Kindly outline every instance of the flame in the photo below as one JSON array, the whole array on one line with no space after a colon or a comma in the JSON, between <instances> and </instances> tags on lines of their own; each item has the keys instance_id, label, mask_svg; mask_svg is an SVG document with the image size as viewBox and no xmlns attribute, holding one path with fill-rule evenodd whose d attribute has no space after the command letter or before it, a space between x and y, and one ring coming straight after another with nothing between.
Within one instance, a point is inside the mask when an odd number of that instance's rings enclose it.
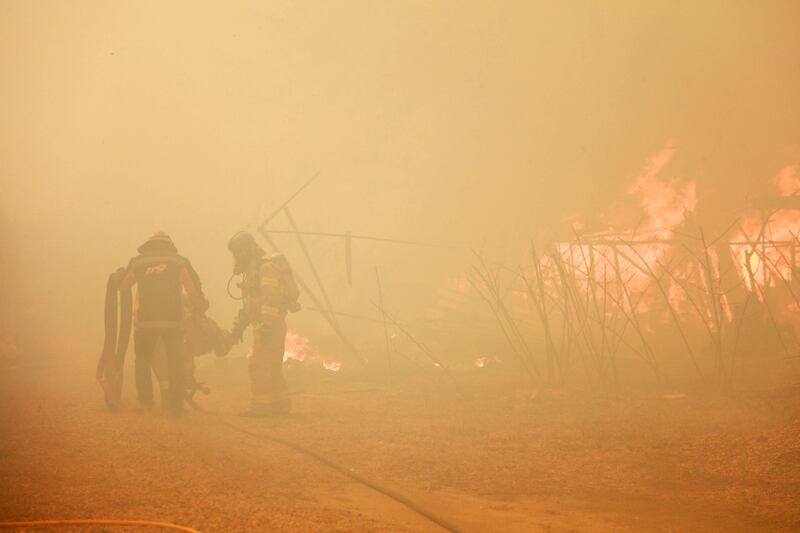
<instances>
[{"instance_id":1,"label":"flame","mask_svg":"<svg viewBox=\"0 0 800 533\"><path fill-rule=\"evenodd\" d=\"M311 344L309 339L290 330L287 333L285 341L285 348L283 360L285 362L291 360L303 363L319 362L324 369L329 371L336 372L341 370L343 363L334 359L321 357L311 349Z\"/></svg>"},{"instance_id":2,"label":"flame","mask_svg":"<svg viewBox=\"0 0 800 533\"><path fill-rule=\"evenodd\" d=\"M285 341L285 348L283 360L285 362L291 359L302 362L309 358L310 350L310 340L290 330L287 333Z\"/></svg>"},{"instance_id":3,"label":"flame","mask_svg":"<svg viewBox=\"0 0 800 533\"><path fill-rule=\"evenodd\" d=\"M751 214L743 219L738 230L731 238L730 247L740 277L748 290L753 291L762 302L764 297L763 291L767 288L777 286L778 282L791 281L796 264L795 250L800 232L800 209L777 209L769 213ZM782 197L796 196L800 190L799 165L783 166L772 180Z\"/></svg>"},{"instance_id":4,"label":"flame","mask_svg":"<svg viewBox=\"0 0 800 533\"><path fill-rule=\"evenodd\" d=\"M604 298L604 288L615 295L616 303L627 314L649 312L660 297L653 287L652 273L658 276L676 246L672 243L674 231L684 224L688 215L695 212L697 205L696 182L662 176L677 152L673 145L669 145L646 160L641 171L627 191L636 201L644 216L640 224L627 230L614 229L581 237L581 242L558 242L554 247L568 270L569 282L574 282L578 290L587 296L593 293L600 302ZM681 284L666 275L667 300L675 310L685 309L688 304L686 293ZM707 284L704 268L689 263L679 268L673 267L671 272L677 279ZM563 283L563 276L546 256L540 265L546 277L555 279L557 284ZM668 320L666 310L661 321Z\"/></svg>"},{"instance_id":5,"label":"flame","mask_svg":"<svg viewBox=\"0 0 800 533\"><path fill-rule=\"evenodd\" d=\"M779 172L773 179L773 181L782 196L796 196L800 190L800 175L798 175L798 165L787 165L779 171Z\"/></svg>"},{"instance_id":6,"label":"flame","mask_svg":"<svg viewBox=\"0 0 800 533\"><path fill-rule=\"evenodd\" d=\"M468 280L465 274L459 274L461 275L448 277L446 281L446 285L447 289L463 294L469 293L471 288Z\"/></svg>"},{"instance_id":7,"label":"flame","mask_svg":"<svg viewBox=\"0 0 800 533\"><path fill-rule=\"evenodd\" d=\"M643 230L659 239L666 239L672 236L672 230L682 224L688 213L694 212L697 204L696 183L692 180L682 187L678 186L678 180L674 178L667 180L658 177L672 159L675 153L675 147L668 146L648 160L645 164L641 174L637 178L634 184L628 189L628 193L635 195L639 198L639 203L648 217Z\"/></svg>"},{"instance_id":8,"label":"flame","mask_svg":"<svg viewBox=\"0 0 800 533\"><path fill-rule=\"evenodd\" d=\"M485 368L489 363L493 363L502 364L503 360L497 357L493 357L483 356L479 355L474 358L473 362L475 367L480 368Z\"/></svg>"},{"instance_id":9,"label":"flame","mask_svg":"<svg viewBox=\"0 0 800 533\"><path fill-rule=\"evenodd\" d=\"M329 371L336 372L340 371L342 366L342 362L337 360L327 359L323 359L322 363L324 368Z\"/></svg>"}]
</instances>

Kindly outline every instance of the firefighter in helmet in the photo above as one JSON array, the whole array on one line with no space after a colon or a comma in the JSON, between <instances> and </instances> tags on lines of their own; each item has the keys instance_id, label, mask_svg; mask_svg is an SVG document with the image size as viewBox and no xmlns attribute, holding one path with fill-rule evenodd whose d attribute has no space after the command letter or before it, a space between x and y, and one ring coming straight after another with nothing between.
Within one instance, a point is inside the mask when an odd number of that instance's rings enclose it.
<instances>
[{"instance_id":1,"label":"firefighter in helmet","mask_svg":"<svg viewBox=\"0 0 800 533\"><path fill-rule=\"evenodd\" d=\"M203 295L199 278L187 259L179 255L173 241L166 233L157 232L138 248L139 255L131 259L120 287L121 291L134 285L138 286L134 318L135 379L138 398L142 409L151 409L153 404L151 365L156 345L160 340L163 344L167 362L168 386L166 408L174 414L180 414L183 406L184 386L184 372L181 352L183 337L181 322L183 314L182 293L186 291L191 305L202 313L208 308L208 303Z\"/></svg>"},{"instance_id":2,"label":"firefighter in helmet","mask_svg":"<svg viewBox=\"0 0 800 533\"><path fill-rule=\"evenodd\" d=\"M250 233L240 231L230 241L228 247L234 258L234 275L243 275L241 284L243 307L236 319L228 339L228 345L241 342L243 332L249 325L253 326L253 348L249 363L252 398L252 407L243 414L257 417L289 413L292 404L286 393L286 384L282 369L285 339L287 331L285 317L288 311L294 312L299 310L299 292L291 268L283 255L277 254L268 257Z\"/></svg>"}]
</instances>

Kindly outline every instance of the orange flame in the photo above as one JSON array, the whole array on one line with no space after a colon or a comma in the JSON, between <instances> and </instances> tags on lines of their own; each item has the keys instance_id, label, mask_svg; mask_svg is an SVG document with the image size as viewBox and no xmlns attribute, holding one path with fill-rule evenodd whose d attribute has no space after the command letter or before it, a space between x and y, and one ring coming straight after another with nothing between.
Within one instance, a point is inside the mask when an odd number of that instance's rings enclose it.
<instances>
[{"instance_id":1,"label":"orange flame","mask_svg":"<svg viewBox=\"0 0 800 533\"><path fill-rule=\"evenodd\" d=\"M688 214L693 213L697 205L696 183L692 181L683 183L677 178L663 178L662 174L673 158L677 149L669 145L645 161L641 172L626 192L636 197L639 206L646 215L640 225L627 231L612 231L585 236L584 240L592 240L592 245L561 241L554 246L570 270L570 275L580 290L589 294L603 286L622 282L629 296L619 301L626 313L649 311L654 297L638 299L651 285L649 270L656 272L674 246L666 241L672 238L674 230L684 223ZM678 307L685 304L685 296L680 286L671 281L667 291L671 304ZM546 257L542 265L552 276L555 268ZM698 275L689 265L683 275L690 276Z\"/></svg>"},{"instance_id":2,"label":"orange flame","mask_svg":"<svg viewBox=\"0 0 800 533\"><path fill-rule=\"evenodd\" d=\"M763 290L769 287L775 287L780 280L791 281L796 264L795 257L795 250L800 232L800 209L776 209L769 213L751 214L742 220L739 230L731 238L730 247L739 274L746 287L755 293L759 299L763 301ZM780 170L772 181L783 197L796 196L800 190L800 175L798 175L798 165L788 165Z\"/></svg>"},{"instance_id":3,"label":"orange flame","mask_svg":"<svg viewBox=\"0 0 800 533\"><path fill-rule=\"evenodd\" d=\"M329 358L322 358L311 349L311 344L309 339L290 330L286 334L284 357L283 359L284 363L290 360L306 363L313 361L319 361L324 369L335 372L341 370L343 363L337 360Z\"/></svg>"},{"instance_id":4,"label":"orange flame","mask_svg":"<svg viewBox=\"0 0 800 533\"><path fill-rule=\"evenodd\" d=\"M641 206L649 218L645 223L644 231L659 239L668 239L672 234L672 230L679 226L686 219L686 214L694 211L697 205L696 184L693 180L681 187L678 186L678 180L674 178L667 180L658 177L672 159L675 153L675 148L669 146L652 157L646 162L642 172L637 178L634 184L628 189L628 193L637 195Z\"/></svg>"},{"instance_id":5,"label":"orange flame","mask_svg":"<svg viewBox=\"0 0 800 533\"><path fill-rule=\"evenodd\" d=\"M283 360L285 362L290 359L302 362L308 358L310 354L310 343L309 339L298 334L290 330L287 333L285 341L285 348Z\"/></svg>"}]
</instances>

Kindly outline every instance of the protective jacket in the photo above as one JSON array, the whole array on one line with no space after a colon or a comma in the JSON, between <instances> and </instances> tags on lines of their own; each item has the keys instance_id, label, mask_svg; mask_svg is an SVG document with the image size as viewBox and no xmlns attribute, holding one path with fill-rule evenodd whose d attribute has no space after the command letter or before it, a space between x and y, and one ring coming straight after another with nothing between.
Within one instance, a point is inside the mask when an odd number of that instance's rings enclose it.
<instances>
[{"instance_id":1,"label":"protective jacket","mask_svg":"<svg viewBox=\"0 0 800 533\"><path fill-rule=\"evenodd\" d=\"M233 339L240 340L242 333L248 324L253 326L253 348L249 363L253 410L249 413L259 416L274 413L287 413L291 408L291 400L286 394L287 388L282 369L285 337L287 332L285 317L288 311L299 311L298 297L299 291L290 267L284 256L277 254L268 258L255 261L251 268L246 271L242 286L244 305L235 322L232 332Z\"/></svg>"},{"instance_id":2,"label":"protective jacket","mask_svg":"<svg viewBox=\"0 0 800 533\"><path fill-rule=\"evenodd\" d=\"M121 284L121 289L129 288L134 284L138 284L137 301L135 312L135 325L137 329L158 328L180 328L183 313L182 292L185 290L193 306L203 310L208 306L201 289L198 276L187 259L175 253L161 252L154 253L145 252L133 258L128 265L125 277Z\"/></svg>"}]
</instances>

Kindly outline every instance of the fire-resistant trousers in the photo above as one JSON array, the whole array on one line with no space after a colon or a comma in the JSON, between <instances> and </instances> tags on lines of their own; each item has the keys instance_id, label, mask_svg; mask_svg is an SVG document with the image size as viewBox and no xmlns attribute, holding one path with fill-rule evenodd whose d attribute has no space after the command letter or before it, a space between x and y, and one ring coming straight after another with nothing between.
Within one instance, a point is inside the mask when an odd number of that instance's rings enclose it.
<instances>
[{"instance_id":1,"label":"fire-resistant trousers","mask_svg":"<svg viewBox=\"0 0 800 533\"><path fill-rule=\"evenodd\" d=\"M180 328L144 328L136 331L134 337L134 347L136 356L135 365L135 373L137 393L140 404L145 407L153 406L153 394L151 366L156 345L159 339L163 341L166 357L169 386L166 399L166 407L173 411L180 411L183 406L183 364L181 356L183 333Z\"/></svg>"},{"instance_id":2,"label":"fire-resistant trousers","mask_svg":"<svg viewBox=\"0 0 800 533\"><path fill-rule=\"evenodd\" d=\"M253 405L254 409L283 413L289 412L291 408L291 403L286 393L287 386L283 374L283 366L284 346L287 329L285 321L281 320L269 326L263 326L254 330L254 342L252 355L249 362L249 370Z\"/></svg>"}]
</instances>

